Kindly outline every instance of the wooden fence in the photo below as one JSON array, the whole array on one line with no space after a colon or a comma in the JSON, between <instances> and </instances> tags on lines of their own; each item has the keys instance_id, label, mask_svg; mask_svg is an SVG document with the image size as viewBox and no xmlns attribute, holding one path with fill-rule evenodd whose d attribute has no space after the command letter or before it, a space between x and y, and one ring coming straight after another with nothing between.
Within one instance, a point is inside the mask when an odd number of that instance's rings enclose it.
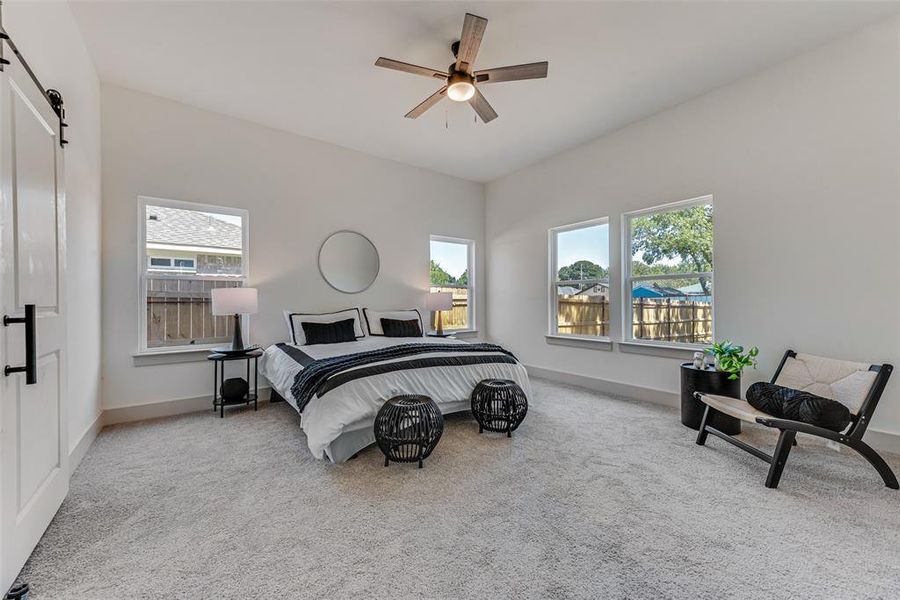
<instances>
[{"instance_id":1,"label":"wooden fence","mask_svg":"<svg viewBox=\"0 0 900 600\"><path fill-rule=\"evenodd\" d=\"M446 311L442 311L442 322L444 330L463 329L468 329L468 289L464 287L448 286L442 286L440 287L431 287L431 292L452 292L453 296L453 309ZM436 329L437 317L437 313L433 311L430 314L431 329Z\"/></svg>"},{"instance_id":2,"label":"wooden fence","mask_svg":"<svg viewBox=\"0 0 900 600\"><path fill-rule=\"evenodd\" d=\"M710 343L712 339L712 308L709 302L663 299L650 299L641 298L633 300L633 335L635 339L689 343ZM609 336L610 302L606 297L579 295L560 295L558 302L558 331L563 334L594 336Z\"/></svg>"},{"instance_id":3,"label":"wooden fence","mask_svg":"<svg viewBox=\"0 0 900 600\"><path fill-rule=\"evenodd\" d=\"M233 319L229 316L214 316L211 311L211 289L223 287L238 287L242 285L241 281L192 279L182 278L160 278L148 277L147 282L147 347L155 347L176 345L207 344L230 340L233 333Z\"/></svg>"}]
</instances>

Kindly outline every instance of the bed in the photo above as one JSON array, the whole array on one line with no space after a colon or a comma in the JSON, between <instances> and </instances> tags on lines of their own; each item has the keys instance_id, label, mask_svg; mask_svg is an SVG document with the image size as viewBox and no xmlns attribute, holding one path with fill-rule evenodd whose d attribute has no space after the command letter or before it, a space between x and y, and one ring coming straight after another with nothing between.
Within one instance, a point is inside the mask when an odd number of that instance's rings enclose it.
<instances>
[{"instance_id":1,"label":"bed","mask_svg":"<svg viewBox=\"0 0 900 600\"><path fill-rule=\"evenodd\" d=\"M425 337L401 338L367 336L353 341L324 344L279 343L268 347L260 359L260 373L271 383L273 390L301 415L301 426L307 437L309 449L316 458L343 462L374 442L373 423L378 410L387 399L398 394L416 393L429 395L445 414L469 410L469 397L477 382L491 378L509 379L518 383L530 399L531 389L525 368L509 353L498 346L470 343L454 339Z\"/></svg>"}]
</instances>

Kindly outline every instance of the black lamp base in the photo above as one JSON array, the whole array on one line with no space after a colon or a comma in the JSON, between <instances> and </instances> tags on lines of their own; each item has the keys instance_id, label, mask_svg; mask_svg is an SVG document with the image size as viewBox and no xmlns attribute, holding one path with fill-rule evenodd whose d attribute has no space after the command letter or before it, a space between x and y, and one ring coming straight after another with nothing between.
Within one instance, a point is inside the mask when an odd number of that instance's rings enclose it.
<instances>
[{"instance_id":1,"label":"black lamp base","mask_svg":"<svg viewBox=\"0 0 900 600\"><path fill-rule=\"evenodd\" d=\"M232 351L236 352L241 350L245 347L242 339L242 335L241 320L240 314L234 314L233 338L232 345Z\"/></svg>"},{"instance_id":2,"label":"black lamp base","mask_svg":"<svg viewBox=\"0 0 900 600\"><path fill-rule=\"evenodd\" d=\"M234 314L234 328L232 344L228 347L214 348L213 351L220 354L235 355L241 355L259 349L259 345L244 346L242 337L241 320L239 314Z\"/></svg>"}]
</instances>

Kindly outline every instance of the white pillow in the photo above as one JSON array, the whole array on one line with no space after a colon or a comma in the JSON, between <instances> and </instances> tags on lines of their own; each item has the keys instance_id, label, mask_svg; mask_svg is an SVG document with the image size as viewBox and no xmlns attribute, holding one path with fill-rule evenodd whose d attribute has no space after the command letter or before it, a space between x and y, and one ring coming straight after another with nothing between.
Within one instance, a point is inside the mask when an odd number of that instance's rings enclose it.
<instances>
[{"instance_id":1,"label":"white pillow","mask_svg":"<svg viewBox=\"0 0 900 600\"><path fill-rule=\"evenodd\" d=\"M363 308L369 335L374 336L384 336L384 333L381 322L381 318L401 320L408 320L417 319L420 324L420 328L424 335L425 330L423 321L420 313L418 309L397 310L385 311L377 311L367 308Z\"/></svg>"},{"instance_id":2,"label":"white pillow","mask_svg":"<svg viewBox=\"0 0 900 600\"><path fill-rule=\"evenodd\" d=\"M331 323L344 320L350 318L354 318L354 331L357 339L365 337L365 333L362 327L361 318L359 308L353 308L340 311L327 313L308 313L294 312L287 310L283 311L288 328L288 338L293 345L305 345L306 341L305 334L301 324L303 322L322 323Z\"/></svg>"}]
</instances>

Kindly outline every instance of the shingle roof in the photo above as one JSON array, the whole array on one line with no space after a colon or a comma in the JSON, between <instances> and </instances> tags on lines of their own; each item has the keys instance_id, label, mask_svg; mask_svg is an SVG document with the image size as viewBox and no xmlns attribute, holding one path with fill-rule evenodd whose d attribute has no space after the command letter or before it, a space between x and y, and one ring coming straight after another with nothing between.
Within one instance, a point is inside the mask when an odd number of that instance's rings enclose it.
<instances>
[{"instance_id":1,"label":"shingle roof","mask_svg":"<svg viewBox=\"0 0 900 600\"><path fill-rule=\"evenodd\" d=\"M242 231L240 226L197 211L155 206L147 206L146 239L148 243L171 244L236 249L242 249Z\"/></svg>"}]
</instances>

